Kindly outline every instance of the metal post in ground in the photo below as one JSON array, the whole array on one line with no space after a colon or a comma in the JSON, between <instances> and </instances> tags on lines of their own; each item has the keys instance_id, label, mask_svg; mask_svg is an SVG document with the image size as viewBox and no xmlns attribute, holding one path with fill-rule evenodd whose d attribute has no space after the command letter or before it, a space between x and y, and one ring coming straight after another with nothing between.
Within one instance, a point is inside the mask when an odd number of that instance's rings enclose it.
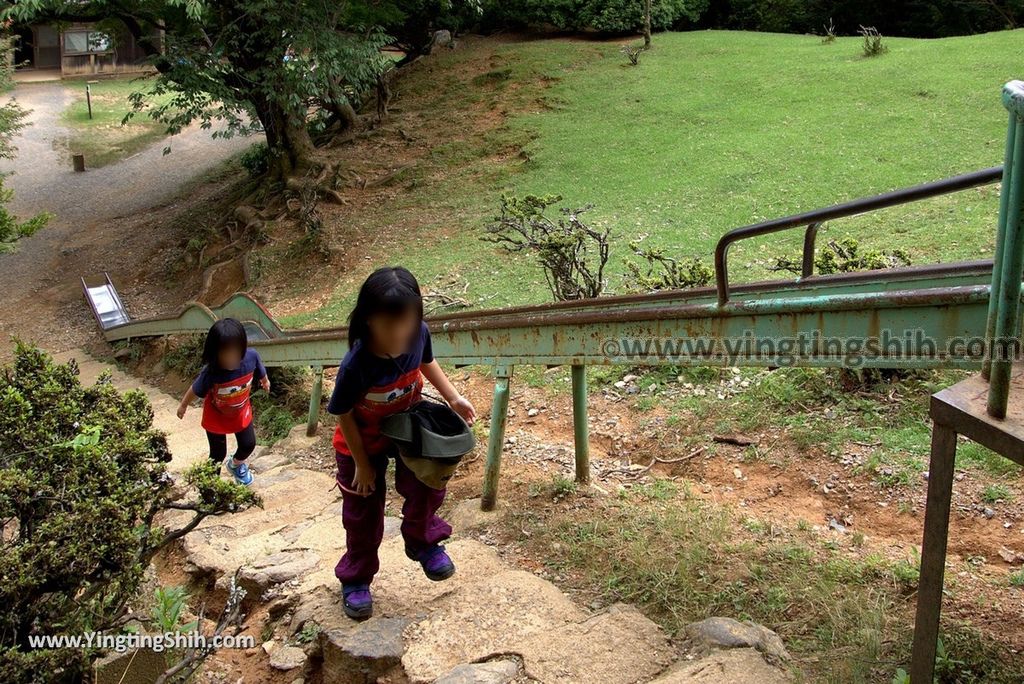
<instances>
[{"instance_id":1,"label":"metal post in ground","mask_svg":"<svg viewBox=\"0 0 1024 684\"><path fill-rule=\"evenodd\" d=\"M572 366L572 388L575 458L575 478L577 483L587 485L590 481L588 410L587 404L588 398L585 365L577 364Z\"/></svg>"},{"instance_id":2,"label":"metal post in ground","mask_svg":"<svg viewBox=\"0 0 1024 684\"><path fill-rule=\"evenodd\" d=\"M505 430L507 423L507 414L512 370L512 366L498 366L495 370L495 387L493 399L485 469L483 490L481 502L481 509L485 511L493 510L496 505L498 484L500 473L501 459Z\"/></svg>"},{"instance_id":3,"label":"metal post in ground","mask_svg":"<svg viewBox=\"0 0 1024 684\"><path fill-rule=\"evenodd\" d=\"M323 366L313 366L314 376L314 382L311 392L306 434L311 437L317 433L318 429L320 406L322 394L323 376Z\"/></svg>"},{"instance_id":4,"label":"metal post in ground","mask_svg":"<svg viewBox=\"0 0 1024 684\"><path fill-rule=\"evenodd\" d=\"M1003 94L1004 103L1015 121L1011 126L1015 129L1012 153L1006 164L1001 191L1009 196L1001 207L1005 207L1005 216L1000 219L1001 228L1004 232L999 266L994 266L999 272L999 291L990 294L990 314L995 313L995 336L990 342L990 386L987 409L990 416L1003 419L1006 415L1011 370L1018 344L1021 288L1021 279L1024 272L1024 229L1021 225L1024 196L1024 128L1021 124L1024 113L1024 82L1016 81L1005 85Z\"/></svg>"}]
</instances>

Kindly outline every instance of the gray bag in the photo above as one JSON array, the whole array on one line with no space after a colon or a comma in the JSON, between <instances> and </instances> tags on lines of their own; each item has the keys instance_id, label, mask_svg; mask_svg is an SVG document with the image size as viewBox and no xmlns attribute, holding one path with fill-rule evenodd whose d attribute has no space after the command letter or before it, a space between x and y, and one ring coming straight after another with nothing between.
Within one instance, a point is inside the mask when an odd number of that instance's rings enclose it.
<instances>
[{"instance_id":1,"label":"gray bag","mask_svg":"<svg viewBox=\"0 0 1024 684\"><path fill-rule=\"evenodd\" d=\"M475 439L469 425L447 405L422 399L405 411L384 418L381 423L381 433L394 442L404 463L417 477L421 482L434 489L444 489L464 456L472 451L475 445Z\"/></svg>"}]
</instances>

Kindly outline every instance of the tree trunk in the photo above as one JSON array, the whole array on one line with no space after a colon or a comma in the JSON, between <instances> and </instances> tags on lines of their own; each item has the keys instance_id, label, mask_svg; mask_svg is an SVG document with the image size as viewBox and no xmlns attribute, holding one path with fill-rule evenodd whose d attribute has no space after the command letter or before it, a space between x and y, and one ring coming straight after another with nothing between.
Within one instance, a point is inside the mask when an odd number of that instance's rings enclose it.
<instances>
[{"instance_id":1,"label":"tree trunk","mask_svg":"<svg viewBox=\"0 0 1024 684\"><path fill-rule=\"evenodd\" d=\"M644 49L651 49L652 41L651 35L652 31L651 23L652 5L652 0L644 0Z\"/></svg>"},{"instance_id":2,"label":"tree trunk","mask_svg":"<svg viewBox=\"0 0 1024 684\"><path fill-rule=\"evenodd\" d=\"M305 120L301 120L273 101L257 95L252 100L257 116L263 128L270 156L270 172L273 178L286 178L303 172L313 164L314 145L309 135Z\"/></svg>"},{"instance_id":3,"label":"tree trunk","mask_svg":"<svg viewBox=\"0 0 1024 684\"><path fill-rule=\"evenodd\" d=\"M340 140L350 140L354 133L358 119L355 109L343 95L335 95L325 100L322 106L331 113L331 124L338 123L338 129L335 135L335 144Z\"/></svg>"}]
</instances>

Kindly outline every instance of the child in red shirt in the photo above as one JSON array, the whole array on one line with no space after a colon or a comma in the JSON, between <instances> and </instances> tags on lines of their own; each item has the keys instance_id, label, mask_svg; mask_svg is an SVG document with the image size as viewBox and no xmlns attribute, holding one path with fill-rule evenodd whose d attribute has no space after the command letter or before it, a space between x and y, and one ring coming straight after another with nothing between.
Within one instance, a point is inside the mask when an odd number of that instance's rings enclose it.
<instances>
[{"instance_id":1,"label":"child in red shirt","mask_svg":"<svg viewBox=\"0 0 1024 684\"><path fill-rule=\"evenodd\" d=\"M350 348L340 366L328 411L338 416L338 426L334 436L339 483L343 496L342 519L346 534L346 552L335 568L335 576L341 581L345 613L355 619L365 619L373 613L369 586L379 567L378 551L383 535L385 503L385 475L394 446L380 432L381 419L407 409L419 399L425 376L454 410L470 424L475 419L475 408L456 390L433 357L429 329L424 322L421 292L414 276L402 267L389 267L376 270L363 284L350 319L348 338ZM436 514L445 497L445 491L434 489L419 481L400 459L395 459L395 487L404 498L401 529L407 555L420 563L427 577L438 582L452 576L456 568L440 543L451 535L451 526Z\"/></svg>"},{"instance_id":2,"label":"child in red shirt","mask_svg":"<svg viewBox=\"0 0 1024 684\"><path fill-rule=\"evenodd\" d=\"M210 458L219 464L223 462L238 484L250 485L254 478L245 461L255 448L256 443L250 394L253 380L257 381L264 390L269 392L270 385L266 370L257 352L247 347L247 336L243 325L235 319L226 318L216 322L207 334L203 352L204 367L183 398L177 412L178 418L183 418L189 405L197 398L203 398L202 427L206 430L210 448ZM228 434L235 434L238 449L230 459L226 458Z\"/></svg>"}]
</instances>

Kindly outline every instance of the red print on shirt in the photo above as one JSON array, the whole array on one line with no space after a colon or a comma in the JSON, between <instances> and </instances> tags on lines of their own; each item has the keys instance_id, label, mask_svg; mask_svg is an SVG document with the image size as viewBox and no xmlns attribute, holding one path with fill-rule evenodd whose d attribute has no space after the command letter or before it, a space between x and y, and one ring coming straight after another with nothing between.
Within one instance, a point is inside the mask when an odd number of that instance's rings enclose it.
<instances>
[{"instance_id":1,"label":"red print on shirt","mask_svg":"<svg viewBox=\"0 0 1024 684\"><path fill-rule=\"evenodd\" d=\"M370 387L363 398L356 403L352 410L362 438L365 453L372 455L385 451L389 445L389 440L380 433L380 422L387 416L406 410L414 403L420 399L423 382L421 373L418 367L403 374L389 384ZM333 444L337 452L347 455L351 455L340 427L335 430Z\"/></svg>"},{"instance_id":2,"label":"red print on shirt","mask_svg":"<svg viewBox=\"0 0 1024 684\"><path fill-rule=\"evenodd\" d=\"M250 396L253 372L219 384L214 384L206 394L203 407L202 427L208 431L217 434L228 434L240 432L249 426L253 419Z\"/></svg>"}]
</instances>

